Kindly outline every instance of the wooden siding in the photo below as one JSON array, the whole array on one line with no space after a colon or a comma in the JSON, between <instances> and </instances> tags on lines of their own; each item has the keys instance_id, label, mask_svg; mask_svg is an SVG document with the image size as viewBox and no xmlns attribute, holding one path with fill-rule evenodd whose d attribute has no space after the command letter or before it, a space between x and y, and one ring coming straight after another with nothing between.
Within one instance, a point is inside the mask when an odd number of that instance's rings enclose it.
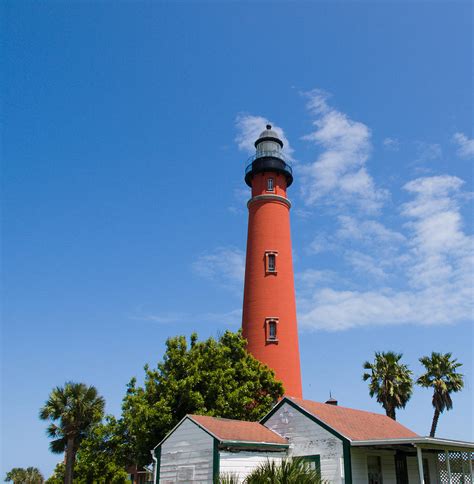
<instances>
[{"instance_id":1,"label":"wooden siding","mask_svg":"<svg viewBox=\"0 0 474 484\"><path fill-rule=\"evenodd\" d=\"M239 477L239 482L243 482L245 477L261 464L266 462L267 460L280 462L286 455L286 452L276 452L268 453L252 451L229 452L221 451L220 454L220 473L231 473Z\"/></svg>"},{"instance_id":2,"label":"wooden siding","mask_svg":"<svg viewBox=\"0 0 474 484\"><path fill-rule=\"evenodd\" d=\"M213 438L187 418L168 438L161 446L160 477L159 484L173 484L178 482L198 484L211 484L213 480Z\"/></svg>"},{"instance_id":3,"label":"wooden siding","mask_svg":"<svg viewBox=\"0 0 474 484\"><path fill-rule=\"evenodd\" d=\"M297 456L314 455L320 455L321 471L321 475L322 479L335 484L342 484L343 448L342 441L337 437L332 434L291 406L285 403L280 409L265 422L265 426L276 432L289 440L290 444L289 455Z\"/></svg>"}]
</instances>

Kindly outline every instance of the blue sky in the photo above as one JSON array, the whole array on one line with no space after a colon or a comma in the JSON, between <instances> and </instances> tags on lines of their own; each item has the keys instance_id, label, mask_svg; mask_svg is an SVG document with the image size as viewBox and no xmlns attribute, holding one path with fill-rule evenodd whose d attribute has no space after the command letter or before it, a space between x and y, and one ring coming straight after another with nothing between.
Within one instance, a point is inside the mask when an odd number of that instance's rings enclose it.
<instances>
[{"instance_id":1,"label":"blue sky","mask_svg":"<svg viewBox=\"0 0 474 484\"><path fill-rule=\"evenodd\" d=\"M452 351L464 365L466 389L454 397L454 410L440 417L438 436L473 439L472 212L472 6L466 2L261 2L173 2L2 2L2 104L3 216L2 473L14 466L38 466L47 476L60 457L49 453L44 423L38 420L38 411L52 387L73 379L96 385L107 401L107 411L118 415L127 380L143 375L142 365L159 361L167 337L197 331L202 339L240 325L247 216L243 171L252 141L268 119L281 131L294 162L295 182L288 193L293 203L292 232L305 398L325 400L331 392L343 405L381 412L361 378L363 362L377 350L399 350L416 375L421 371L417 358L433 351ZM432 414L430 392L418 388L399 420L421 434L428 434Z\"/></svg>"}]
</instances>

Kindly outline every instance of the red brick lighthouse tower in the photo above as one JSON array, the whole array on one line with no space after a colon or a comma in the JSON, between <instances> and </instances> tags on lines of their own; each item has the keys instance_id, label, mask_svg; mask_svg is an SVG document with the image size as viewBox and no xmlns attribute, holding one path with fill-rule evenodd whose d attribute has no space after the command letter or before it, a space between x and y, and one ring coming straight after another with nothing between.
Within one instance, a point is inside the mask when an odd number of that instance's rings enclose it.
<instances>
[{"instance_id":1,"label":"red brick lighthouse tower","mask_svg":"<svg viewBox=\"0 0 474 484\"><path fill-rule=\"evenodd\" d=\"M289 211L291 206L286 193L293 180L291 167L285 162L282 152L283 142L268 124L255 143L256 151L245 171L245 182L252 188L252 195L248 203L249 215L242 326L244 338L248 341L248 351L259 360L274 370L277 378L283 382L286 396L302 397L300 364L296 312Z\"/></svg>"}]
</instances>

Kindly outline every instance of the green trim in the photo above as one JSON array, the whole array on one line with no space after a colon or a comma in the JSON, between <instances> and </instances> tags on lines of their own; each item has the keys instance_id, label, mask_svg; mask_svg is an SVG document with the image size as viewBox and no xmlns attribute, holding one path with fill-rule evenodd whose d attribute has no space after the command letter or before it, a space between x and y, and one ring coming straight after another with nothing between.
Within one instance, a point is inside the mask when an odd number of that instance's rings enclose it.
<instances>
[{"instance_id":1,"label":"green trim","mask_svg":"<svg viewBox=\"0 0 474 484\"><path fill-rule=\"evenodd\" d=\"M344 443L343 441L343 449L344 471L344 484L352 484L352 476L351 453L351 446L349 441L345 441Z\"/></svg>"},{"instance_id":2,"label":"green trim","mask_svg":"<svg viewBox=\"0 0 474 484\"><path fill-rule=\"evenodd\" d=\"M285 397L259 422L263 424L280 409L281 406L285 403L289 404L289 405L326 430L330 433L338 438L344 442L350 443L349 439L332 428L320 420L311 413L291 400Z\"/></svg>"},{"instance_id":3,"label":"green trim","mask_svg":"<svg viewBox=\"0 0 474 484\"><path fill-rule=\"evenodd\" d=\"M219 483L220 471L220 462L219 447L219 443L218 439L214 438L213 445L213 480L214 484L218 484Z\"/></svg>"},{"instance_id":4,"label":"green trim","mask_svg":"<svg viewBox=\"0 0 474 484\"><path fill-rule=\"evenodd\" d=\"M160 476L161 460L161 446L159 446L155 452L155 457L157 461L156 463L157 467L156 474L156 484L159 484L160 480Z\"/></svg>"},{"instance_id":5,"label":"green trim","mask_svg":"<svg viewBox=\"0 0 474 484\"><path fill-rule=\"evenodd\" d=\"M287 450L290 444L277 444L258 442L233 441L226 441L220 441L221 446L237 447L242 448L263 448L269 450Z\"/></svg>"},{"instance_id":6,"label":"green trim","mask_svg":"<svg viewBox=\"0 0 474 484\"><path fill-rule=\"evenodd\" d=\"M309 462L314 462L315 464L316 472L318 473L320 480L321 478L321 471L320 456L319 454L315 454L313 455L295 456L296 458L300 458L304 461Z\"/></svg>"}]
</instances>

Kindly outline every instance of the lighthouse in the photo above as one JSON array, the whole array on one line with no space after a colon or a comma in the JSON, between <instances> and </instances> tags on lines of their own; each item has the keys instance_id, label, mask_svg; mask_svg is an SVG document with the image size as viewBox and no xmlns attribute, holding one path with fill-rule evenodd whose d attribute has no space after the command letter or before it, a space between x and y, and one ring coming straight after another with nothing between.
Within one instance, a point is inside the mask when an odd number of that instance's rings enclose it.
<instances>
[{"instance_id":1,"label":"lighthouse","mask_svg":"<svg viewBox=\"0 0 474 484\"><path fill-rule=\"evenodd\" d=\"M247 341L247 349L257 359L275 371L276 377L283 382L286 396L302 397L300 362L297 325L290 227L290 201L287 197L287 190L293 181L292 167L286 162L282 152L283 142L269 124L255 143L256 153L250 159L245 171L245 182L251 189L251 197L247 204L249 212L242 323L243 336Z\"/></svg>"}]
</instances>

